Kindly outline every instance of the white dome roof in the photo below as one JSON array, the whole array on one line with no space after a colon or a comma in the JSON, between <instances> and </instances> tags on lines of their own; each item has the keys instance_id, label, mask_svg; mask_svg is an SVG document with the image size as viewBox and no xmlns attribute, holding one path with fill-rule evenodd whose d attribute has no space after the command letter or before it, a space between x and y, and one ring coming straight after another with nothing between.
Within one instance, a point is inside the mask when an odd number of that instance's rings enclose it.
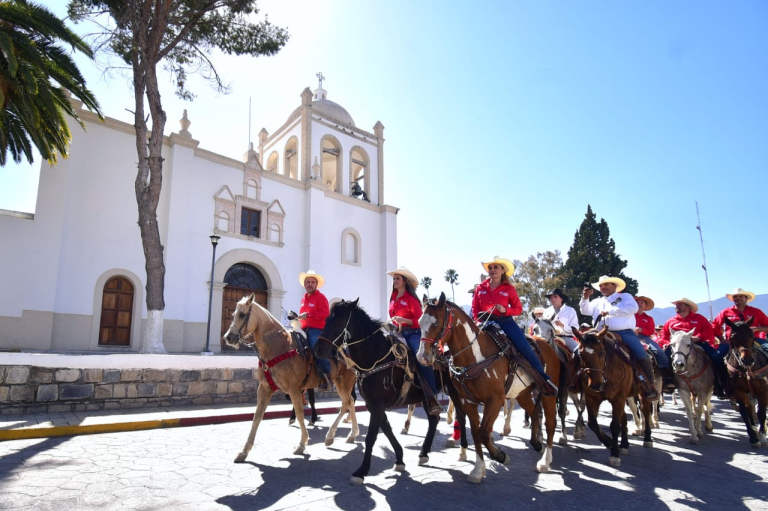
<instances>
[{"instance_id":1,"label":"white dome roof","mask_svg":"<svg viewBox=\"0 0 768 511\"><path fill-rule=\"evenodd\" d=\"M341 122L344 124L356 127L355 123L348 111L343 107L337 103L326 99L326 91L322 89L315 89L314 98L320 98L318 99L313 99L311 105L313 109L317 110L320 114ZM297 107L291 115L292 118L302 107Z\"/></svg>"}]
</instances>

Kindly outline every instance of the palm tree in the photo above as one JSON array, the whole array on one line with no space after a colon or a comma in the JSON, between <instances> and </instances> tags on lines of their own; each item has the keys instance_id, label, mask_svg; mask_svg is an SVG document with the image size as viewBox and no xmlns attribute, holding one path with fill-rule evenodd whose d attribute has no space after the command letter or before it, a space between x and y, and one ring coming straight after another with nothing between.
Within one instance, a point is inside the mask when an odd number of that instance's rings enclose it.
<instances>
[{"instance_id":1,"label":"palm tree","mask_svg":"<svg viewBox=\"0 0 768 511\"><path fill-rule=\"evenodd\" d=\"M454 285L459 285L458 278L459 276L455 269L446 270L445 277L445 281L450 283L452 288L452 301L455 302L455 298Z\"/></svg>"},{"instance_id":2,"label":"palm tree","mask_svg":"<svg viewBox=\"0 0 768 511\"><path fill-rule=\"evenodd\" d=\"M421 280L420 284L424 287L427 292L427 296L429 299L429 287L430 287L432 283L432 279L429 277L423 277Z\"/></svg>"},{"instance_id":3,"label":"palm tree","mask_svg":"<svg viewBox=\"0 0 768 511\"><path fill-rule=\"evenodd\" d=\"M25 0L8 0L0 2L0 166L5 166L9 150L13 160L18 163L25 157L29 163L33 162L33 144L44 158L52 164L56 163L58 154L66 157L71 137L65 115L70 115L85 129L68 97L66 90L101 117L98 102L86 86L85 80L67 51L57 44L61 42L93 58L93 54L89 46L48 9Z\"/></svg>"}]
</instances>

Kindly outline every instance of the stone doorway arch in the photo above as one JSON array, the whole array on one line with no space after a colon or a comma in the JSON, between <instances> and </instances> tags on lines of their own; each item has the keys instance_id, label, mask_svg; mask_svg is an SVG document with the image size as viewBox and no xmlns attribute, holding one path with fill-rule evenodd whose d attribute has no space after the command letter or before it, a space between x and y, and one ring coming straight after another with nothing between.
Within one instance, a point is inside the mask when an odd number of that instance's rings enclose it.
<instances>
[{"instance_id":1,"label":"stone doorway arch","mask_svg":"<svg viewBox=\"0 0 768 511\"><path fill-rule=\"evenodd\" d=\"M243 344L236 348L227 345L223 339L224 333L229 329L237 303L244 297L254 293L256 303L267 309L268 302L268 290L265 278L259 269L248 263L237 263L229 268L224 277L224 284L227 286L223 288L220 336L222 352L227 352L248 350Z\"/></svg>"}]
</instances>

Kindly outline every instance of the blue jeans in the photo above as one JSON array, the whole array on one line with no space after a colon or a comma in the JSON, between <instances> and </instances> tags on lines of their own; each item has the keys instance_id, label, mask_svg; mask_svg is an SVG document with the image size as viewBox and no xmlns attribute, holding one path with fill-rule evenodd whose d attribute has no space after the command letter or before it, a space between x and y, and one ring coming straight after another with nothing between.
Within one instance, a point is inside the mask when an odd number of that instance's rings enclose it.
<instances>
[{"instance_id":1,"label":"blue jeans","mask_svg":"<svg viewBox=\"0 0 768 511\"><path fill-rule=\"evenodd\" d=\"M647 353L636 333L631 329L625 329L627 330L613 331L612 333L619 335L623 341L628 347L632 353L636 360L648 359Z\"/></svg>"},{"instance_id":2,"label":"blue jeans","mask_svg":"<svg viewBox=\"0 0 768 511\"><path fill-rule=\"evenodd\" d=\"M662 350L660 346L648 336L644 335L637 336L644 342L650 346L651 350L654 354L658 363L659 367L664 368L670 367L670 362L669 358L664 350Z\"/></svg>"},{"instance_id":3,"label":"blue jeans","mask_svg":"<svg viewBox=\"0 0 768 511\"><path fill-rule=\"evenodd\" d=\"M513 344L516 349L530 364L534 370L538 371L545 380L550 380L549 376L545 373L541 363L528 342L524 334L516 323L511 317L498 319L494 318L494 320L502 329Z\"/></svg>"},{"instance_id":4,"label":"blue jeans","mask_svg":"<svg viewBox=\"0 0 768 511\"><path fill-rule=\"evenodd\" d=\"M713 363L719 364L723 362L730 349L730 345L726 343L721 343L717 348L713 348L709 343L705 342L698 342L697 345L701 346L710 358Z\"/></svg>"},{"instance_id":5,"label":"blue jeans","mask_svg":"<svg viewBox=\"0 0 768 511\"><path fill-rule=\"evenodd\" d=\"M308 328L306 331L308 340L313 354L314 355L316 345L318 341L319 336L323 329L313 328ZM331 370L329 361L326 359L319 358L315 356L316 361L318 366L323 373L330 376Z\"/></svg>"},{"instance_id":6,"label":"blue jeans","mask_svg":"<svg viewBox=\"0 0 768 511\"><path fill-rule=\"evenodd\" d=\"M403 329L402 334L405 339L408 346L415 356L419 349L421 338L421 330L417 328L418 329ZM434 394L438 393L433 367L429 366L424 366L417 361L416 365L422 380L428 384Z\"/></svg>"}]
</instances>

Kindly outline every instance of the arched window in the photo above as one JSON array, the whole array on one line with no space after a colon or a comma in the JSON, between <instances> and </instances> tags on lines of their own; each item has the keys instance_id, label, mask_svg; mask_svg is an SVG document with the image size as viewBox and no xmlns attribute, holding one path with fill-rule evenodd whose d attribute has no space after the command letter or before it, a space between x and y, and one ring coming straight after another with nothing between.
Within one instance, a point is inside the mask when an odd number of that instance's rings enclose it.
<instances>
[{"instance_id":1,"label":"arched window","mask_svg":"<svg viewBox=\"0 0 768 511\"><path fill-rule=\"evenodd\" d=\"M298 148L298 140L295 136L290 138L285 147L284 156L284 170L285 176L294 179L298 179L298 161L299 159L297 150Z\"/></svg>"},{"instance_id":2,"label":"arched window","mask_svg":"<svg viewBox=\"0 0 768 511\"><path fill-rule=\"evenodd\" d=\"M323 182L327 185L329 189L341 193L342 191L342 176L341 172L342 166L342 161L341 146L338 140L331 135L326 135L321 139L322 157L322 175Z\"/></svg>"},{"instance_id":3,"label":"arched window","mask_svg":"<svg viewBox=\"0 0 768 511\"><path fill-rule=\"evenodd\" d=\"M343 264L347 264L359 266L361 265L361 239L359 234L354 228L348 228L343 231L342 235L341 252L342 256L341 261Z\"/></svg>"},{"instance_id":4,"label":"arched window","mask_svg":"<svg viewBox=\"0 0 768 511\"><path fill-rule=\"evenodd\" d=\"M355 146L350 153L350 196L370 202L370 180L369 171L370 161L366 152L362 148Z\"/></svg>"},{"instance_id":5,"label":"arched window","mask_svg":"<svg viewBox=\"0 0 768 511\"><path fill-rule=\"evenodd\" d=\"M267 161L266 172L278 173L278 163L279 165L278 159L279 159L277 151L273 151L270 155Z\"/></svg>"},{"instance_id":6,"label":"arched window","mask_svg":"<svg viewBox=\"0 0 768 511\"><path fill-rule=\"evenodd\" d=\"M246 194L247 198L258 200L258 191L257 193L258 186L255 180L252 179L247 181L246 188Z\"/></svg>"},{"instance_id":7,"label":"arched window","mask_svg":"<svg viewBox=\"0 0 768 511\"><path fill-rule=\"evenodd\" d=\"M106 282L103 290L98 345L103 346L130 346L130 340L134 293L134 287L130 281L123 277L113 277Z\"/></svg>"},{"instance_id":8,"label":"arched window","mask_svg":"<svg viewBox=\"0 0 768 511\"><path fill-rule=\"evenodd\" d=\"M224 232L229 232L229 220L230 218L228 213L222 210L217 217L217 230Z\"/></svg>"}]
</instances>

